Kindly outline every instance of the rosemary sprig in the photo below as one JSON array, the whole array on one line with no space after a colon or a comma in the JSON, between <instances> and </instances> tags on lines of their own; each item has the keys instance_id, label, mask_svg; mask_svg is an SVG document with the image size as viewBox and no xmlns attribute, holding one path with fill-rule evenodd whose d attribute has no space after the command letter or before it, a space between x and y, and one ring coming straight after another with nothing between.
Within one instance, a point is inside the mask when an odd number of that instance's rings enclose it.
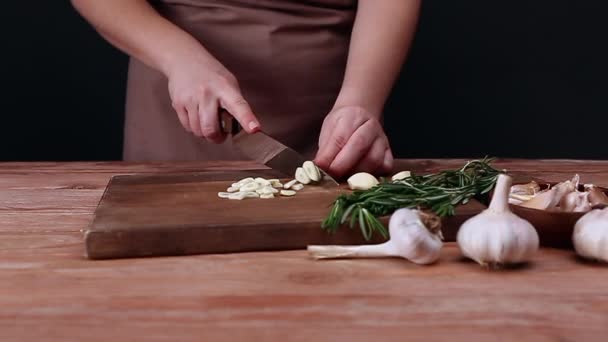
<instances>
[{"instance_id":1,"label":"rosemary sprig","mask_svg":"<svg viewBox=\"0 0 608 342\"><path fill-rule=\"evenodd\" d=\"M345 194L338 197L334 203L330 212L326 219L322 224L322 228L330 232L334 232L347 222L352 229L357 223L366 241L370 239L376 232L387 238L389 233L378 218L382 216L388 215L401 208L418 208L430 210L441 217L454 215L455 207L460 204L465 204L472 198L482 199L494 186L500 171L490 165L492 159L485 159L468 161L462 168L454 170L445 170L437 173L425 175L412 175L405 179L397 181L389 181L383 178L380 184L371 189L363 191L355 191L351 194Z\"/></svg>"}]
</instances>

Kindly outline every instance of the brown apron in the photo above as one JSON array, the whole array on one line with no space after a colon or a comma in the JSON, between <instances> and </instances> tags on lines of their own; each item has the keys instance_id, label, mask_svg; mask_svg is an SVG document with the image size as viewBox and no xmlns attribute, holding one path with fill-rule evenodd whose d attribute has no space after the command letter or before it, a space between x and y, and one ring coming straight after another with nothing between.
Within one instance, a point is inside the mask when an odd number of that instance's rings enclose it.
<instances>
[{"instance_id":1,"label":"brown apron","mask_svg":"<svg viewBox=\"0 0 608 342\"><path fill-rule=\"evenodd\" d=\"M311 158L318 148L317 143L323 119L331 109L339 91L343 78L357 0L160 0L152 3L161 14L196 38L237 77L244 95L267 133ZM183 129L171 105L166 78L162 74L147 67L133 58L129 66L125 127L124 159L130 161L167 161L244 159L228 142L221 145L212 144L194 136Z\"/></svg>"}]
</instances>

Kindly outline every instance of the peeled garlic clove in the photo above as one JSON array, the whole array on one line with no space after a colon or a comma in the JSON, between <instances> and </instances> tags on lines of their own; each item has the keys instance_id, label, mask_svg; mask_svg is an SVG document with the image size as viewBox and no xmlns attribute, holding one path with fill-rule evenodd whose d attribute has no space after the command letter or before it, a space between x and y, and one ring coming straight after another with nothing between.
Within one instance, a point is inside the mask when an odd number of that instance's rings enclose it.
<instances>
[{"instance_id":1,"label":"peeled garlic clove","mask_svg":"<svg viewBox=\"0 0 608 342\"><path fill-rule=\"evenodd\" d=\"M498 178L490 205L486 210L464 222L457 233L457 242L463 254L483 265L495 266L496 265L521 263L529 261L539 248L539 237L534 227L527 221L512 213L507 205L512 178L501 173Z\"/></svg>"},{"instance_id":2,"label":"peeled garlic clove","mask_svg":"<svg viewBox=\"0 0 608 342\"><path fill-rule=\"evenodd\" d=\"M436 223L432 225L423 223L422 213L417 210L403 208L394 212L389 221L389 230L390 240L384 243L375 245L349 246L308 246L307 250L314 259L359 258L396 257L404 258L416 264L431 264L438 260L443 245L440 228ZM423 221L432 222L441 222L438 220L433 220L426 217Z\"/></svg>"},{"instance_id":3,"label":"peeled garlic clove","mask_svg":"<svg viewBox=\"0 0 608 342\"><path fill-rule=\"evenodd\" d=\"M592 207L593 206L608 206L608 196L601 190L595 186L593 185L585 185L585 189L589 194L589 201Z\"/></svg>"},{"instance_id":4,"label":"peeled garlic clove","mask_svg":"<svg viewBox=\"0 0 608 342\"><path fill-rule=\"evenodd\" d=\"M372 175L368 173L364 172L360 172L353 175L347 180L350 190L368 190L379 184L378 180Z\"/></svg>"},{"instance_id":5,"label":"peeled garlic clove","mask_svg":"<svg viewBox=\"0 0 608 342\"><path fill-rule=\"evenodd\" d=\"M292 180L284 184L283 187L285 189L289 189L298 182L295 178L294 180Z\"/></svg>"},{"instance_id":6,"label":"peeled garlic clove","mask_svg":"<svg viewBox=\"0 0 608 342\"><path fill-rule=\"evenodd\" d=\"M572 238L576 253L585 258L608 262L608 208L602 209L594 209L587 213L579 219L575 225Z\"/></svg>"},{"instance_id":7,"label":"peeled garlic clove","mask_svg":"<svg viewBox=\"0 0 608 342\"><path fill-rule=\"evenodd\" d=\"M311 161L308 161L304 162L302 167L311 181L316 182L320 181L321 177L320 172L316 165Z\"/></svg>"},{"instance_id":8,"label":"peeled garlic clove","mask_svg":"<svg viewBox=\"0 0 608 342\"><path fill-rule=\"evenodd\" d=\"M306 172L302 167L298 167L296 170L295 177L295 179L299 182L303 184L309 184L311 181L310 177L308 176Z\"/></svg>"},{"instance_id":9,"label":"peeled garlic clove","mask_svg":"<svg viewBox=\"0 0 608 342\"><path fill-rule=\"evenodd\" d=\"M297 183L292 186L291 185L291 189L296 190L294 191L299 191L303 189L305 185Z\"/></svg>"},{"instance_id":10,"label":"peeled garlic clove","mask_svg":"<svg viewBox=\"0 0 608 342\"><path fill-rule=\"evenodd\" d=\"M411 172L409 171L402 171L392 176L391 180L394 181L402 180L410 177L411 176Z\"/></svg>"}]
</instances>

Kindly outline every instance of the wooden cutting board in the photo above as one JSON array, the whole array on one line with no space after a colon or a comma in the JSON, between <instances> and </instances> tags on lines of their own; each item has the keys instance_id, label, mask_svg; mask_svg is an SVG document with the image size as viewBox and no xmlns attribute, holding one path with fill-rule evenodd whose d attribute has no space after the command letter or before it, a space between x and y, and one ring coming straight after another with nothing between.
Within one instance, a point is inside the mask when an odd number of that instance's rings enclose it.
<instances>
[{"instance_id":1,"label":"wooden cutting board","mask_svg":"<svg viewBox=\"0 0 608 342\"><path fill-rule=\"evenodd\" d=\"M307 186L294 197L279 197L272 199L249 199L241 201L222 199L217 196L218 192L223 191L235 181L247 177L278 178L276 172L255 170L250 172L212 172L169 175L133 175L115 176L111 179L97 208L92 223L85 231L86 256L95 259L241 252L300 249L310 244L361 244L366 243L358 229L341 228L336 234L329 234L320 227L336 197L347 189ZM457 229L464 220L481 211L484 207L480 203L473 201L459 208L456 216L444 220L443 232L446 240L454 240ZM369 244L381 242L382 238L378 236Z\"/></svg>"}]
</instances>

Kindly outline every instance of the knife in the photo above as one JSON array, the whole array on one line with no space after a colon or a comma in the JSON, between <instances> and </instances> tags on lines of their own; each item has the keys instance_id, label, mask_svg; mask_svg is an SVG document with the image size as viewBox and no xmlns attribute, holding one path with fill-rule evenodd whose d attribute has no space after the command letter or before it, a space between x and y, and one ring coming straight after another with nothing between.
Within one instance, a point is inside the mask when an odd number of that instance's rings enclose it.
<instances>
[{"instance_id":1,"label":"knife","mask_svg":"<svg viewBox=\"0 0 608 342\"><path fill-rule=\"evenodd\" d=\"M220 114L222 131L232 137L233 145L246 156L258 162L293 178L297 168L302 166L304 162L308 160L304 156L261 131L251 134L244 131L236 119L235 119L225 110ZM339 186L338 182L323 170L319 168L322 178L323 185L332 186Z\"/></svg>"}]
</instances>

